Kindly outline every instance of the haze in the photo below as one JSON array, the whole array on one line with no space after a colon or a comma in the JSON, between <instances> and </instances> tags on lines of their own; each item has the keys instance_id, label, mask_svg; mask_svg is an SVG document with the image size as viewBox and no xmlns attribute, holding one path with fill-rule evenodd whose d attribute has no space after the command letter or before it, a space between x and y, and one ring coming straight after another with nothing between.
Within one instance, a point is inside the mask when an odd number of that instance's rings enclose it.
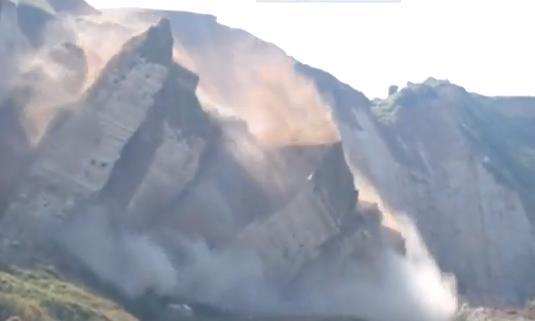
<instances>
[{"instance_id":1,"label":"haze","mask_svg":"<svg viewBox=\"0 0 535 321\"><path fill-rule=\"evenodd\" d=\"M304 62L329 71L337 77L362 91L371 98L385 96L389 85L394 84L402 86L408 81L420 82L431 76L461 84L469 90L488 95L535 95L535 48L530 40L535 26L535 21L532 17L535 4L528 0L473 0L469 1L453 0L403 0L397 3L258 3L253 0L89 0L97 8L130 7L140 7L192 11L216 15L221 23L244 29L265 40L275 43L289 54Z\"/></svg>"}]
</instances>

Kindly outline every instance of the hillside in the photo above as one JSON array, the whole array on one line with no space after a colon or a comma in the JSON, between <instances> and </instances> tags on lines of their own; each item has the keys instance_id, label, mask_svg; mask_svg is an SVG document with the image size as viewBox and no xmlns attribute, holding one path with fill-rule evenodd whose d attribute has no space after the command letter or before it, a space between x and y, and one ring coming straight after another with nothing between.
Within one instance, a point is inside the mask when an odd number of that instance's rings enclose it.
<instances>
[{"instance_id":1,"label":"hillside","mask_svg":"<svg viewBox=\"0 0 535 321\"><path fill-rule=\"evenodd\" d=\"M0 273L3 319L15 314L25 320L136 320L130 314L141 320L297 320L449 321L455 318L513 317L531 314L524 304L535 297L535 280L531 277L535 259L535 97L484 97L449 82L433 79L396 90L392 87L387 98L373 101L328 73L300 63L279 48L244 31L221 25L214 16L182 12L139 10L96 11L82 2L52 0L45 2L20 3L2 2L0 17L0 66L5 74L0 81L0 162L0 264L15 267ZM55 272L38 270L42 265L54 267ZM457 311L464 305L484 307Z\"/></svg>"},{"instance_id":2,"label":"hillside","mask_svg":"<svg viewBox=\"0 0 535 321\"><path fill-rule=\"evenodd\" d=\"M54 272L45 270L31 271L12 269L0 271L0 320L48 321L58 321L65 320L80 321L85 320L134 321L138 320L116 304L59 278Z\"/></svg>"}]
</instances>

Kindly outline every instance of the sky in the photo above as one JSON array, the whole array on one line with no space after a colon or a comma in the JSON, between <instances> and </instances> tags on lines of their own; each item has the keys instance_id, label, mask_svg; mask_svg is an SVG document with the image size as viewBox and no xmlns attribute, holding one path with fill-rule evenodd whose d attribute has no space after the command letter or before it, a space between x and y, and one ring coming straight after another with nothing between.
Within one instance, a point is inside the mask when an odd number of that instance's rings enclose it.
<instances>
[{"instance_id":1,"label":"sky","mask_svg":"<svg viewBox=\"0 0 535 321\"><path fill-rule=\"evenodd\" d=\"M462 86L471 91L491 96L504 95L535 96L535 0L406 0L383 2L375 0L349 2L325 0L319 3L305 3L311 0L289 1L272 0L263 2L252 0L86 0L96 8L139 7L189 11L214 14L220 23L245 30L264 40L272 42L300 61L325 70L364 93L370 98L385 97L389 86L393 84L403 87L408 81L421 82L430 77L445 79Z\"/></svg>"}]
</instances>

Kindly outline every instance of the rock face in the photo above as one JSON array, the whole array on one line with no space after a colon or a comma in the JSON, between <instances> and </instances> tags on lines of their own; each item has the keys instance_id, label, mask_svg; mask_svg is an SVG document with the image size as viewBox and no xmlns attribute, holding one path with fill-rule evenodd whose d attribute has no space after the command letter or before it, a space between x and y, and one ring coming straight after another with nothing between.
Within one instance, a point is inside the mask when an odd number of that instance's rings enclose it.
<instances>
[{"instance_id":1,"label":"rock face","mask_svg":"<svg viewBox=\"0 0 535 321\"><path fill-rule=\"evenodd\" d=\"M3 75L0 80L0 99L4 99L4 95L17 71L16 67L19 63L18 59L24 57L30 46L29 42L21 29L18 21L17 10L16 6L11 1L3 1L0 13L0 65Z\"/></svg>"},{"instance_id":2,"label":"rock face","mask_svg":"<svg viewBox=\"0 0 535 321\"><path fill-rule=\"evenodd\" d=\"M102 279L133 296L151 293L180 296L225 306L255 308L289 308L276 300L302 304L301 309L320 303L330 308L316 312L354 312L353 307L328 306L333 283L339 285L337 295L351 294L342 275L354 275L353 268L373 280L394 280L390 257L403 260L408 251L401 233L388 212L413 217L424 239L443 270L455 274L462 294L473 303L516 304L535 294L528 272L535 261L534 214L534 100L530 98L489 98L472 94L457 86L434 80L400 90L391 90L387 99L370 102L365 96L326 73L297 62L276 47L256 39L248 33L219 25L214 17L185 13L139 12L128 17L143 24L157 16L166 16L126 42L92 82L87 47L71 38L85 23L75 22L61 39L51 44L39 38L31 20L22 32L14 4L2 2L0 14L0 59L12 55L4 48L14 48L31 58L30 70L11 70L15 80L0 84L0 153L7 156L0 165L0 262L30 265L49 262L63 266L73 255ZM102 28L121 28L120 35L128 34L132 24L123 26L117 17L107 25L106 14L93 18L85 5L74 2L49 1L55 9ZM43 24L65 18L62 14L51 14L35 8L44 17ZM291 300L307 292L320 292L316 298L307 297L308 303ZM44 100L51 112L42 117L39 109Z\"/></svg>"},{"instance_id":3,"label":"rock face","mask_svg":"<svg viewBox=\"0 0 535 321\"><path fill-rule=\"evenodd\" d=\"M2 71L2 77L0 77L0 123L0 154L3 155L0 168L0 211L5 208L8 196L7 195L11 193L12 187L21 169L20 164L28 157L29 151L29 143L23 125L20 120L22 112L18 102L22 95L23 91L16 94L12 94L14 84L19 72L18 67L19 63L24 59L30 47L29 43L19 26L16 7L11 1L3 1L0 12L0 68Z\"/></svg>"},{"instance_id":4,"label":"rock face","mask_svg":"<svg viewBox=\"0 0 535 321\"><path fill-rule=\"evenodd\" d=\"M30 151L29 143L23 127L19 121L20 111L14 103L8 100L3 102L0 106L0 153L5 156L2 157L2 165L0 171L0 209L4 210L9 198L9 194L12 192L12 188L23 168L21 163L29 157Z\"/></svg>"},{"instance_id":5,"label":"rock face","mask_svg":"<svg viewBox=\"0 0 535 321\"><path fill-rule=\"evenodd\" d=\"M334 105L345 147L363 197L380 201L384 207L396 212L405 213L414 218L429 247L444 271L452 272L456 275L460 292L471 302L482 304L522 304L524 300L534 295L529 271L535 260L533 225L533 199L528 195L532 188L534 164L530 156L533 151L532 111L535 106L535 100L491 98L470 94L460 87L431 79L423 84L413 84L383 101L368 102L344 87L320 72L304 66L303 72L313 77L323 94L334 99ZM351 95L356 96L351 102L335 101Z\"/></svg>"},{"instance_id":6,"label":"rock face","mask_svg":"<svg viewBox=\"0 0 535 321\"><path fill-rule=\"evenodd\" d=\"M520 304L534 295L529 273L535 259L533 225L533 208L526 193L531 187L521 182L533 182L533 161L527 158L520 161L511 159L514 153L533 151L532 129L519 118L495 115L498 109L502 111L509 106L493 99L468 94L461 88L445 83L427 83L404 90L394 101L400 108L394 124L383 127L389 141L391 153L405 169L398 173L383 174L377 189L386 191L385 185L395 186L389 177L397 177L398 191L385 193L384 199L392 199L391 203L394 208L411 213L416 219L420 229L444 270L455 272L462 292L473 302L484 303ZM406 186L410 182L412 187L402 189L400 183ZM500 127L504 130L499 136L496 132ZM517 151L511 154L511 147Z\"/></svg>"},{"instance_id":7,"label":"rock face","mask_svg":"<svg viewBox=\"0 0 535 321\"><path fill-rule=\"evenodd\" d=\"M144 46L161 35L165 36L166 22L149 30L146 34L132 40L126 47L123 53L110 62L109 67L100 80L90 89L90 93L73 114L58 120L42 143L42 151L32 166L29 175L25 178L17 197L5 214L6 224L11 226L11 233L21 232L18 237L31 241L31 235L26 235L23 230L31 231L32 226L43 226L41 220L49 220L56 216L62 216L75 204L76 200L89 197L103 188L112 171L112 166L119 158L122 149L146 117L148 111L154 104L153 96L161 90L169 72L168 67L171 63L171 56L153 57L144 54ZM132 90L139 79L144 79L144 90ZM172 39L167 32L167 42L163 42L171 51ZM27 222L7 223L21 219L28 220ZM152 77L152 81L145 80L147 76ZM29 223L34 220L37 224Z\"/></svg>"},{"instance_id":8,"label":"rock face","mask_svg":"<svg viewBox=\"0 0 535 321\"><path fill-rule=\"evenodd\" d=\"M251 118L240 119L241 112L231 116L206 111L197 97L198 76L173 61L173 39L170 21L163 19L143 33L130 39L107 64L99 77L80 97L56 113L25 167L27 174L18 174L16 185L6 198L6 208L1 217L0 238L0 261L24 266L45 263L68 265L67 257L75 256L105 281L113 283L130 295L142 295L146 290L168 295L175 290L176 275L165 280L164 273L193 274L178 290L179 295L216 304L237 306L245 299L244 289L267 283L273 291L281 291L323 256L324 245L368 233L378 252L398 245L402 240L399 235L393 240L381 232L380 211L367 211L358 206L358 196L343 148L325 110L317 109L310 122L322 133L294 131L288 122L281 125L289 132L279 136L271 127L259 133L251 129ZM83 87L87 68L82 47L67 43L45 52L46 59L77 72L69 82L57 84L75 98ZM205 245L211 260L235 260L251 278L243 281L238 274L226 284L218 282L199 287L197 283L213 277L213 263L200 260L195 246L188 245L197 242ZM310 102L319 105L318 97L304 81L296 87L305 90L305 98L294 100L284 97L296 113L293 118L306 112L302 104ZM346 258L359 256L349 243L338 257L341 266ZM146 258L152 258L156 271L146 271ZM281 90L289 91L294 82L282 83ZM33 77L50 85L54 81L46 77ZM23 104L17 110L31 110L31 104ZM255 267L243 265L250 257ZM251 309L265 303L249 302ZM174 271L160 266L175 266L180 272ZM321 122L331 123L328 133ZM1 128L12 133L17 131L9 128ZM65 73L60 79L69 79Z\"/></svg>"}]
</instances>

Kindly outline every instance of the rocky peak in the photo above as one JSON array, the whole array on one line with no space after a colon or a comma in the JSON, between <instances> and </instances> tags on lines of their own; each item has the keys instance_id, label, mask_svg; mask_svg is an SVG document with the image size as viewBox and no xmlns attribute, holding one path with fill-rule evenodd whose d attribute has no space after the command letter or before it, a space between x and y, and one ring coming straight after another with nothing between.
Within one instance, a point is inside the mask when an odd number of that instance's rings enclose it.
<instances>
[{"instance_id":1,"label":"rocky peak","mask_svg":"<svg viewBox=\"0 0 535 321\"><path fill-rule=\"evenodd\" d=\"M57 117L40 144L39 151L27 175L21 178L20 187L13 195L7 207L2 225L10 227L0 231L0 238L12 239L11 233L18 233L25 242L24 246L30 247L40 242L41 234L37 235L34 231L55 220L54 216L67 216L73 208L98 194L106 185L116 170L116 165L124 155L126 147L147 120L166 108L172 109L181 98L185 103L195 102L193 98L197 77L190 72L172 63L172 51L173 41L170 31L169 21L163 20L142 34L131 39L115 57L105 67L100 77L78 102L73 103L72 112ZM64 61L67 56L80 53L77 48L67 45L56 52L54 58ZM10 257L10 249L0 247L3 258ZM24 197L37 193L42 196L25 202ZM170 128L168 136L176 138L177 132ZM165 98L174 92L179 92L178 96ZM52 176L57 177L46 187ZM21 262L29 259L19 257Z\"/></svg>"},{"instance_id":2,"label":"rocky peak","mask_svg":"<svg viewBox=\"0 0 535 321\"><path fill-rule=\"evenodd\" d=\"M144 59L148 62L158 63L164 65L168 65L172 63L173 38L171 31L170 22L166 19L161 19L157 24L149 28L145 33L130 40L125 46L125 51L130 52L134 52Z\"/></svg>"},{"instance_id":3,"label":"rocky peak","mask_svg":"<svg viewBox=\"0 0 535 321\"><path fill-rule=\"evenodd\" d=\"M142 91L147 89L148 87L161 88L169 73L173 70L180 70L189 76L185 78L191 79L190 83L196 84L195 76L183 68L174 68L172 57L173 51L173 38L171 34L169 22L163 18L159 23L151 27L145 32L130 39L122 48L122 50L109 61L104 68L99 78L88 92L89 105L96 105L93 100L107 99L109 95L117 96L117 88L123 87L127 90L137 90L130 86L136 86L141 82L146 83ZM148 99L153 98L148 95L139 94Z\"/></svg>"},{"instance_id":4,"label":"rocky peak","mask_svg":"<svg viewBox=\"0 0 535 321\"><path fill-rule=\"evenodd\" d=\"M160 69L165 68L165 74L170 69L173 64L172 58L173 50L173 38L171 34L169 22L164 18L157 24L152 26L146 31L134 37L125 43L119 53L114 56L106 65L99 79L95 83L93 90L111 85L117 85L123 83L127 74L135 68L142 66ZM145 77L146 80L154 79L154 75L147 70L142 74L135 77Z\"/></svg>"}]
</instances>

